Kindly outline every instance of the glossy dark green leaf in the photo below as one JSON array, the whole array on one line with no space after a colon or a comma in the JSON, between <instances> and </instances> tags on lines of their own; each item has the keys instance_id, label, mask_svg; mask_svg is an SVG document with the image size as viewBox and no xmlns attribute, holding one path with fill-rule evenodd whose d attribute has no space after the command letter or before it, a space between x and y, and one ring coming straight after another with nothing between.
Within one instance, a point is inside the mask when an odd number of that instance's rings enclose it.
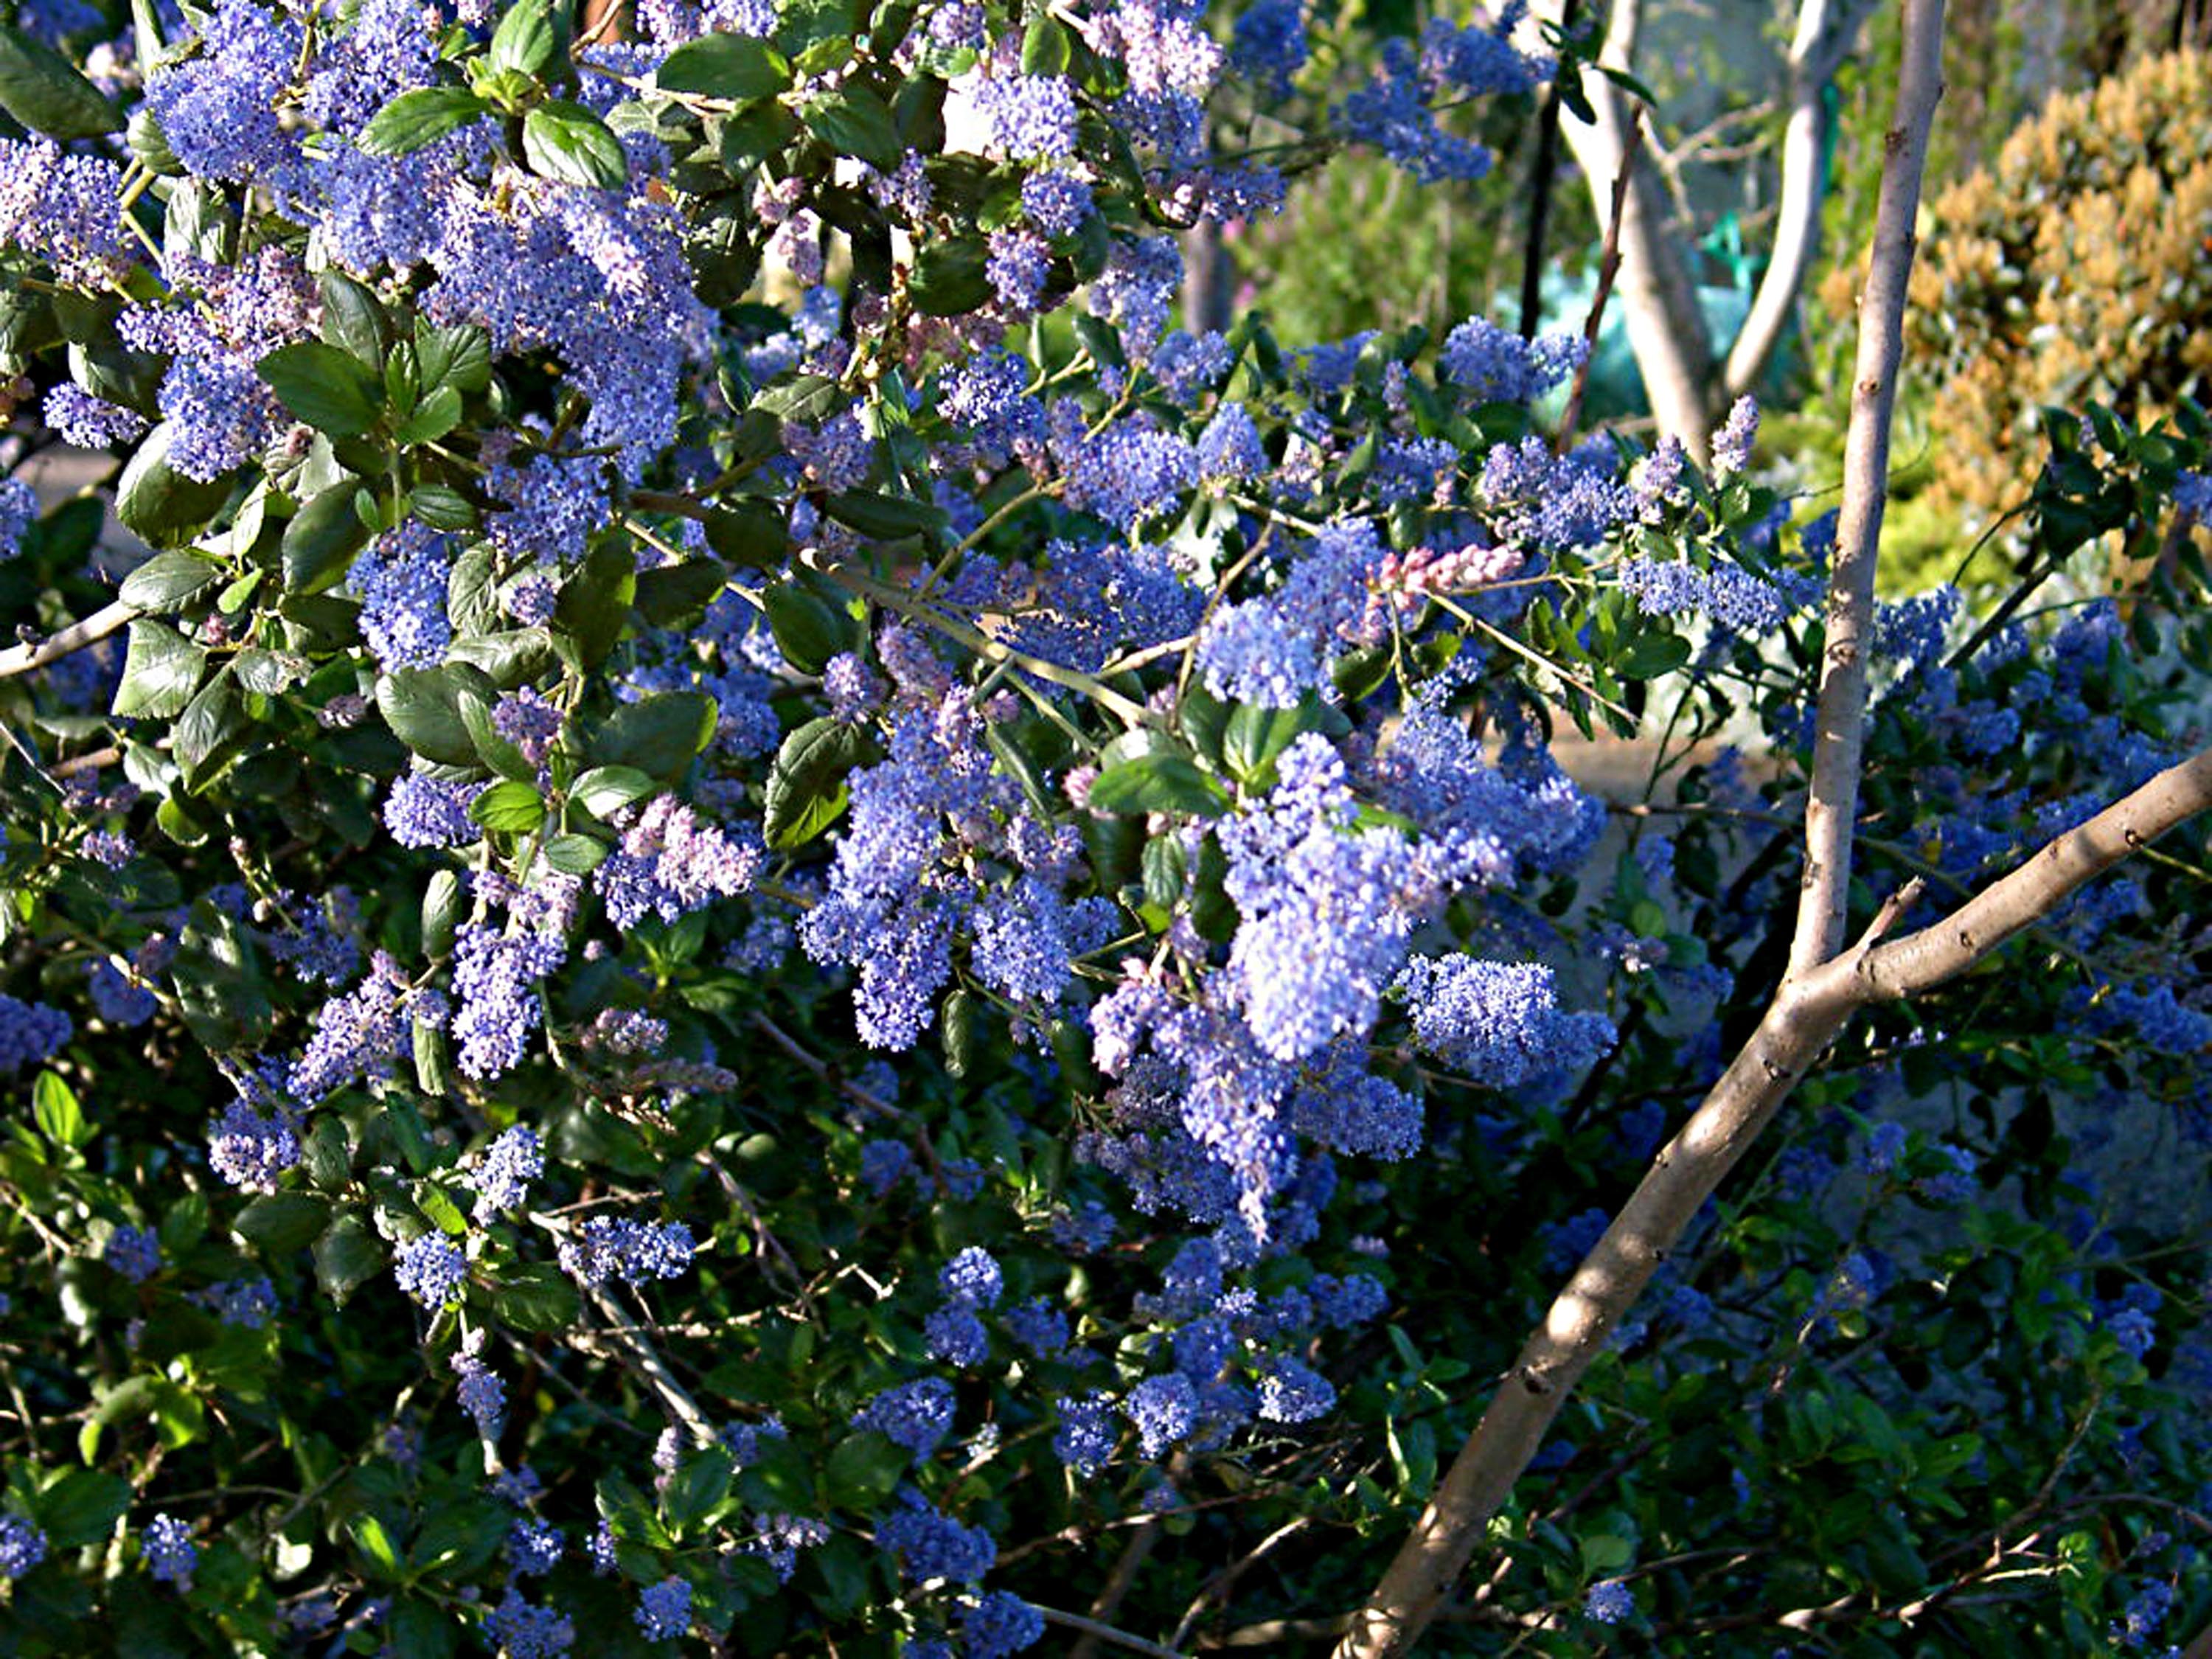
<instances>
[{"instance_id":1,"label":"glossy dark green leaf","mask_svg":"<svg viewBox=\"0 0 2212 1659\"><path fill-rule=\"evenodd\" d=\"M455 87L430 87L402 93L377 112L356 141L368 154L396 156L418 150L490 112L490 106L473 94Z\"/></svg>"},{"instance_id":2,"label":"glossy dark green leaf","mask_svg":"<svg viewBox=\"0 0 2212 1659\"><path fill-rule=\"evenodd\" d=\"M728 1451L720 1446L708 1446L686 1455L670 1479L662 1494L662 1509L671 1526L680 1534L702 1523L727 1498L737 1468Z\"/></svg>"},{"instance_id":3,"label":"glossy dark green leaf","mask_svg":"<svg viewBox=\"0 0 2212 1659\"><path fill-rule=\"evenodd\" d=\"M338 270L331 270L320 273L317 283L323 299L323 316L319 332L325 343L343 350L370 368L380 367L392 344L392 321L383 304L368 286Z\"/></svg>"},{"instance_id":4,"label":"glossy dark green leaf","mask_svg":"<svg viewBox=\"0 0 2212 1659\"><path fill-rule=\"evenodd\" d=\"M873 539L887 542L916 535L940 535L948 523L944 510L933 502L902 496L858 490L843 492L829 497L824 506L830 517Z\"/></svg>"},{"instance_id":5,"label":"glossy dark green leaf","mask_svg":"<svg viewBox=\"0 0 2212 1659\"><path fill-rule=\"evenodd\" d=\"M786 660L802 673L819 674L830 659L856 644L856 629L851 617L819 594L795 580L788 580L769 586L761 595L773 635Z\"/></svg>"},{"instance_id":6,"label":"glossy dark green leaf","mask_svg":"<svg viewBox=\"0 0 2212 1659\"><path fill-rule=\"evenodd\" d=\"M206 662L206 651L163 623L141 619L130 623L124 674L114 696L112 712L116 715L167 719L180 714L197 689Z\"/></svg>"},{"instance_id":7,"label":"glossy dark green leaf","mask_svg":"<svg viewBox=\"0 0 2212 1659\"><path fill-rule=\"evenodd\" d=\"M743 103L781 92L792 82L790 64L768 43L748 36L716 32L684 44L668 55L654 75L655 85L665 91L690 94Z\"/></svg>"},{"instance_id":8,"label":"glossy dark green leaf","mask_svg":"<svg viewBox=\"0 0 2212 1659\"><path fill-rule=\"evenodd\" d=\"M368 539L369 532L356 509L355 499L362 486L349 477L306 501L287 524L281 543L284 583L289 591L303 593L319 592L338 583Z\"/></svg>"},{"instance_id":9,"label":"glossy dark green leaf","mask_svg":"<svg viewBox=\"0 0 2212 1659\"><path fill-rule=\"evenodd\" d=\"M820 834L843 812L847 795L845 776L863 757L866 743L858 728L826 716L812 720L787 735L781 745L767 785L764 833L770 847L788 851Z\"/></svg>"},{"instance_id":10,"label":"glossy dark green leaf","mask_svg":"<svg viewBox=\"0 0 2212 1659\"><path fill-rule=\"evenodd\" d=\"M672 692L651 696L617 708L604 725L590 746L590 757L597 765L632 767L663 781L675 781L713 738L720 710L714 699L698 692Z\"/></svg>"},{"instance_id":11,"label":"glossy dark green leaf","mask_svg":"<svg viewBox=\"0 0 2212 1659\"><path fill-rule=\"evenodd\" d=\"M550 1262L523 1263L502 1271L499 1285L493 1294L494 1310L503 1322L523 1331L556 1333L572 1328L580 1316L579 1296L574 1281Z\"/></svg>"},{"instance_id":12,"label":"glossy dark green leaf","mask_svg":"<svg viewBox=\"0 0 2212 1659\"><path fill-rule=\"evenodd\" d=\"M542 854L551 866L564 874L581 876L589 872L605 860L611 849L608 843L592 836L579 833L553 835L545 841Z\"/></svg>"},{"instance_id":13,"label":"glossy dark green leaf","mask_svg":"<svg viewBox=\"0 0 2212 1659\"><path fill-rule=\"evenodd\" d=\"M516 70L532 76L541 73L550 61L556 44L547 0L516 0L501 18L489 42L488 58L494 68Z\"/></svg>"},{"instance_id":14,"label":"glossy dark green leaf","mask_svg":"<svg viewBox=\"0 0 2212 1659\"><path fill-rule=\"evenodd\" d=\"M486 390L490 380L490 353L489 337L483 329L471 325L434 325L418 318L416 325L415 344L421 386L425 394L448 385L466 397Z\"/></svg>"},{"instance_id":15,"label":"glossy dark green leaf","mask_svg":"<svg viewBox=\"0 0 2212 1659\"><path fill-rule=\"evenodd\" d=\"M851 83L802 112L801 123L833 151L862 160L884 172L893 171L902 164L906 148L887 106L864 85Z\"/></svg>"},{"instance_id":16,"label":"glossy dark green leaf","mask_svg":"<svg viewBox=\"0 0 2212 1659\"><path fill-rule=\"evenodd\" d=\"M533 785L509 779L498 782L477 795L468 810L471 820L495 832L524 835L536 829L545 818L545 805Z\"/></svg>"},{"instance_id":17,"label":"glossy dark green leaf","mask_svg":"<svg viewBox=\"0 0 2212 1659\"><path fill-rule=\"evenodd\" d=\"M790 551L787 518L766 502L741 502L734 506L714 510L703 522L708 544L717 555L742 568L775 568L784 563Z\"/></svg>"},{"instance_id":18,"label":"glossy dark green leaf","mask_svg":"<svg viewBox=\"0 0 2212 1659\"><path fill-rule=\"evenodd\" d=\"M222 568L198 553L185 551L159 553L132 571L121 584L118 595L122 602L146 612L167 612L221 577Z\"/></svg>"},{"instance_id":19,"label":"glossy dark green leaf","mask_svg":"<svg viewBox=\"0 0 2212 1659\"><path fill-rule=\"evenodd\" d=\"M460 665L450 663L435 669L402 669L380 678L375 689L378 706L392 732L413 752L440 764L473 768L477 763L477 750L458 706L461 688L472 685L482 696L492 696L489 678Z\"/></svg>"},{"instance_id":20,"label":"glossy dark green leaf","mask_svg":"<svg viewBox=\"0 0 2212 1659\"><path fill-rule=\"evenodd\" d=\"M728 571L717 559L695 558L685 562L637 572L633 605L640 616L654 627L666 627L700 615L726 586Z\"/></svg>"},{"instance_id":21,"label":"glossy dark green leaf","mask_svg":"<svg viewBox=\"0 0 2212 1659\"><path fill-rule=\"evenodd\" d=\"M51 1551L68 1551L101 1542L112 1536L114 1522L128 1510L135 1493L130 1482L120 1476L90 1468L72 1469L37 1497L33 1514Z\"/></svg>"},{"instance_id":22,"label":"glossy dark green leaf","mask_svg":"<svg viewBox=\"0 0 2212 1659\"><path fill-rule=\"evenodd\" d=\"M260 1247L273 1260L287 1259L312 1244L329 1224L334 1209L330 1199L308 1193L280 1192L261 1195L250 1202L240 1212L232 1224L238 1236Z\"/></svg>"},{"instance_id":23,"label":"glossy dark green leaf","mask_svg":"<svg viewBox=\"0 0 2212 1659\"><path fill-rule=\"evenodd\" d=\"M629 180L628 160L617 137L604 121L583 105L556 99L533 107L525 118L523 140L525 159L533 173L586 188L618 189Z\"/></svg>"},{"instance_id":24,"label":"glossy dark green leaf","mask_svg":"<svg viewBox=\"0 0 2212 1659\"><path fill-rule=\"evenodd\" d=\"M1184 812L1213 817L1226 811L1231 801L1226 791L1187 757L1171 753L1154 753L1124 761L1105 769L1093 782L1087 799L1092 811L1124 814Z\"/></svg>"},{"instance_id":25,"label":"glossy dark green leaf","mask_svg":"<svg viewBox=\"0 0 2212 1659\"><path fill-rule=\"evenodd\" d=\"M349 352L320 341L303 341L280 348L258 360L256 371L295 417L334 438L353 437L366 432L374 424L381 410L383 389L375 377Z\"/></svg>"},{"instance_id":26,"label":"glossy dark green leaf","mask_svg":"<svg viewBox=\"0 0 2212 1659\"><path fill-rule=\"evenodd\" d=\"M186 541L201 532L230 496L232 486L226 477L204 482L190 478L171 468L167 459L173 428L166 420L155 427L140 443L116 486L116 513L124 526L157 547Z\"/></svg>"},{"instance_id":27,"label":"glossy dark green leaf","mask_svg":"<svg viewBox=\"0 0 2212 1659\"><path fill-rule=\"evenodd\" d=\"M112 103L63 56L40 39L13 25L0 24L0 106L26 128L62 140L88 138L122 129L125 120Z\"/></svg>"},{"instance_id":28,"label":"glossy dark green leaf","mask_svg":"<svg viewBox=\"0 0 2212 1659\"><path fill-rule=\"evenodd\" d=\"M340 1215L314 1243L313 1252L318 1279L323 1291L342 1306L354 1291L382 1269L387 1256L385 1249L360 1213L349 1212Z\"/></svg>"},{"instance_id":29,"label":"glossy dark green leaf","mask_svg":"<svg viewBox=\"0 0 2212 1659\"><path fill-rule=\"evenodd\" d=\"M608 765L592 768L577 778L570 788L569 800L597 817L606 818L621 808L659 792L662 786L653 776L633 766Z\"/></svg>"},{"instance_id":30,"label":"glossy dark green leaf","mask_svg":"<svg viewBox=\"0 0 2212 1659\"><path fill-rule=\"evenodd\" d=\"M927 315L958 316L989 302L994 291L988 276L988 246L980 235L933 240L923 245L916 257L908 289L917 307Z\"/></svg>"}]
</instances>

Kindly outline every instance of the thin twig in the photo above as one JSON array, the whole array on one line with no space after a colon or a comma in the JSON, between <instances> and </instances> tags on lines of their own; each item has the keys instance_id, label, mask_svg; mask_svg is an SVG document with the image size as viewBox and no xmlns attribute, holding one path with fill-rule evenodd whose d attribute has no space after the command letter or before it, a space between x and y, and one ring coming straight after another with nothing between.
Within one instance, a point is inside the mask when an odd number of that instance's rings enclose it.
<instances>
[{"instance_id":1,"label":"thin twig","mask_svg":"<svg viewBox=\"0 0 2212 1659\"><path fill-rule=\"evenodd\" d=\"M1554 453L1566 453L1580 416L1596 349L1606 307L1620 268L1622 228L1636 161L1644 137L1644 111L1640 103L1632 109L1611 198L1610 209L1591 307L1584 325L1585 349L1554 440Z\"/></svg>"}]
</instances>

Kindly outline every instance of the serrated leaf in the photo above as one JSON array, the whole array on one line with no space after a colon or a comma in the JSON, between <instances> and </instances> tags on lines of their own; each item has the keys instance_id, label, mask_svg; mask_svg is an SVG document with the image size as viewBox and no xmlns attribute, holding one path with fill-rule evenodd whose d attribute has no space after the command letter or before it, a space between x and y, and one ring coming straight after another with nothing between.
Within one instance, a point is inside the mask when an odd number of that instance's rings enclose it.
<instances>
[{"instance_id":1,"label":"serrated leaf","mask_svg":"<svg viewBox=\"0 0 2212 1659\"><path fill-rule=\"evenodd\" d=\"M378 112L356 140L360 149L371 155L398 157L418 150L489 112L491 107L485 100L464 89L453 87L430 87L403 92Z\"/></svg>"},{"instance_id":2,"label":"serrated leaf","mask_svg":"<svg viewBox=\"0 0 2212 1659\"><path fill-rule=\"evenodd\" d=\"M112 711L115 715L167 719L179 714L191 700L204 668L207 652L163 623L141 619L130 623L124 673L114 696Z\"/></svg>"},{"instance_id":3,"label":"serrated leaf","mask_svg":"<svg viewBox=\"0 0 2212 1659\"><path fill-rule=\"evenodd\" d=\"M563 100L551 100L532 109L524 119L523 147L526 161L534 173L582 187L613 190L621 188L629 179L628 161L618 139L605 122L584 106Z\"/></svg>"},{"instance_id":4,"label":"serrated leaf","mask_svg":"<svg viewBox=\"0 0 2212 1659\"><path fill-rule=\"evenodd\" d=\"M58 1073L44 1070L35 1080L33 1091L34 1121L41 1132L60 1146L73 1148L84 1145L93 1138L94 1131L86 1121L75 1092Z\"/></svg>"},{"instance_id":5,"label":"serrated leaf","mask_svg":"<svg viewBox=\"0 0 2212 1659\"><path fill-rule=\"evenodd\" d=\"M502 1322L521 1331L558 1333L574 1326L580 1314L578 1292L573 1281L550 1263L527 1263L506 1271L492 1296L494 1311Z\"/></svg>"},{"instance_id":6,"label":"serrated leaf","mask_svg":"<svg viewBox=\"0 0 2212 1659\"><path fill-rule=\"evenodd\" d=\"M981 235L939 239L925 244L917 253L908 289L918 309L927 315L956 316L977 308L988 301L994 291L988 275L988 246Z\"/></svg>"},{"instance_id":7,"label":"serrated leaf","mask_svg":"<svg viewBox=\"0 0 2212 1659\"><path fill-rule=\"evenodd\" d=\"M348 353L366 366L375 367L384 360L392 343L391 320L382 303L366 285L343 272L331 269L319 274L318 281L323 301L323 316L319 331L325 342Z\"/></svg>"},{"instance_id":8,"label":"serrated leaf","mask_svg":"<svg viewBox=\"0 0 2212 1659\"><path fill-rule=\"evenodd\" d=\"M464 690L457 696L457 706L478 756L495 773L530 787L534 796L537 769L513 742L500 733L493 721L491 707L488 700L473 690Z\"/></svg>"},{"instance_id":9,"label":"serrated leaf","mask_svg":"<svg viewBox=\"0 0 2212 1659\"><path fill-rule=\"evenodd\" d=\"M394 433L394 441L405 446L428 443L444 436L459 423L462 412L461 393L451 385L441 386L420 399L413 411Z\"/></svg>"},{"instance_id":10,"label":"serrated leaf","mask_svg":"<svg viewBox=\"0 0 2212 1659\"><path fill-rule=\"evenodd\" d=\"M662 1510L672 1527L680 1532L696 1526L727 1498L737 1468L729 1451L720 1446L708 1446L687 1455L672 1475L662 1494Z\"/></svg>"},{"instance_id":11,"label":"serrated leaf","mask_svg":"<svg viewBox=\"0 0 2212 1659\"><path fill-rule=\"evenodd\" d=\"M408 495L408 514L431 529L454 532L476 529L480 519L474 504L460 491L442 484L423 483L416 485ZM424 404L453 394L458 409L458 395L447 386L434 392Z\"/></svg>"},{"instance_id":12,"label":"serrated leaf","mask_svg":"<svg viewBox=\"0 0 2212 1659\"><path fill-rule=\"evenodd\" d=\"M906 148L890 111L879 97L864 86L849 84L802 112L801 123L827 146L841 155L856 157L886 173L901 166Z\"/></svg>"},{"instance_id":13,"label":"serrated leaf","mask_svg":"<svg viewBox=\"0 0 2212 1659\"><path fill-rule=\"evenodd\" d=\"M946 514L933 502L868 491L846 491L829 497L823 506L831 518L875 540L890 541L917 535L939 535L946 529Z\"/></svg>"},{"instance_id":14,"label":"serrated leaf","mask_svg":"<svg viewBox=\"0 0 2212 1659\"><path fill-rule=\"evenodd\" d=\"M792 71L789 63L765 41L734 33L715 33L686 43L670 53L654 74L654 85L665 91L695 94L743 103L779 93L791 83Z\"/></svg>"},{"instance_id":15,"label":"serrated leaf","mask_svg":"<svg viewBox=\"0 0 2212 1659\"><path fill-rule=\"evenodd\" d=\"M580 833L566 833L550 837L544 845L543 854L552 867L564 874L580 876L589 872L603 862L611 850L607 843L593 836Z\"/></svg>"},{"instance_id":16,"label":"serrated leaf","mask_svg":"<svg viewBox=\"0 0 2212 1659\"><path fill-rule=\"evenodd\" d=\"M36 1497L33 1516L45 1534L51 1552L72 1550L103 1541L112 1534L114 1523L128 1509L135 1494L130 1482L119 1476L93 1469L74 1469Z\"/></svg>"},{"instance_id":17,"label":"serrated leaf","mask_svg":"<svg viewBox=\"0 0 2212 1659\"><path fill-rule=\"evenodd\" d=\"M416 328L416 346L421 386L426 394L447 385L465 396L483 391L489 384L491 361L489 337L484 330L471 325L434 325L418 318Z\"/></svg>"},{"instance_id":18,"label":"serrated leaf","mask_svg":"<svg viewBox=\"0 0 2212 1659\"><path fill-rule=\"evenodd\" d=\"M451 662L435 669L401 669L379 678L375 699L388 726L411 751L440 764L468 767L477 765L477 750L458 707L460 690L470 686L486 697L492 695L491 681L478 670Z\"/></svg>"},{"instance_id":19,"label":"serrated leaf","mask_svg":"<svg viewBox=\"0 0 2212 1659\"><path fill-rule=\"evenodd\" d=\"M803 673L820 674L830 658L854 645L853 619L816 592L793 580L771 584L762 592L762 602L772 634L787 662Z\"/></svg>"},{"instance_id":20,"label":"serrated leaf","mask_svg":"<svg viewBox=\"0 0 2212 1659\"><path fill-rule=\"evenodd\" d=\"M702 522L708 544L717 555L742 568L774 568L785 563L789 551L789 533L785 516L767 502L739 504L712 512Z\"/></svg>"},{"instance_id":21,"label":"serrated leaf","mask_svg":"<svg viewBox=\"0 0 2212 1659\"><path fill-rule=\"evenodd\" d=\"M296 418L334 438L357 437L374 425L382 407L382 387L368 370L349 353L321 341L304 341L281 347L258 360L255 371Z\"/></svg>"},{"instance_id":22,"label":"serrated leaf","mask_svg":"<svg viewBox=\"0 0 2212 1659\"><path fill-rule=\"evenodd\" d=\"M121 584L118 596L124 603L142 611L167 612L221 577L221 568L198 554L184 551L159 553L132 571Z\"/></svg>"},{"instance_id":23,"label":"serrated leaf","mask_svg":"<svg viewBox=\"0 0 2212 1659\"><path fill-rule=\"evenodd\" d=\"M824 1475L824 1496L832 1505L863 1513L873 1510L895 1492L912 1462L911 1454L880 1431L871 1430L848 1435L841 1440L828 1458Z\"/></svg>"},{"instance_id":24,"label":"serrated leaf","mask_svg":"<svg viewBox=\"0 0 2212 1659\"><path fill-rule=\"evenodd\" d=\"M489 45L489 60L495 69L515 70L530 76L538 75L550 61L556 44L546 0L516 0L501 18Z\"/></svg>"}]
</instances>

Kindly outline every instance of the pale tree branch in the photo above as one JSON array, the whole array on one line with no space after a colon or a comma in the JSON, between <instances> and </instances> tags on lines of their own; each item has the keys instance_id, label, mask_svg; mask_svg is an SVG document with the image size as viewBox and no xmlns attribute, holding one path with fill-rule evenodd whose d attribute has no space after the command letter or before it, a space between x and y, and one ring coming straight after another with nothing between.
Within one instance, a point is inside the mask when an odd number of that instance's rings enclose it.
<instances>
[{"instance_id":1,"label":"pale tree branch","mask_svg":"<svg viewBox=\"0 0 2212 1659\"><path fill-rule=\"evenodd\" d=\"M1856 1007L1882 994L1863 969L1871 951L1918 897L1917 882L1894 896L1849 955L1836 958L1848 883L1838 878L1832 894L1809 872L1799 903L1799 939L1817 939L1822 947L1793 966L1755 1031L1680 1133L1660 1152L1644 1178L1531 1336L1366 1604L1356 1612L1335 1651L1338 1659L1394 1659L1409 1650L1433 1620L1566 1399L1693 1218ZM1844 522L1831 589L1829 628L1808 841L1821 873L1847 872L1863 735L1864 659L1904 298L1927 135L1939 88L1942 0L1905 0L1904 58L1879 204L1850 431ZM2083 859L2054 869L2047 888L2062 888ZM2010 934L1992 928L1986 951ZM1840 812L1840 829L1815 814Z\"/></svg>"},{"instance_id":2,"label":"pale tree branch","mask_svg":"<svg viewBox=\"0 0 2212 1659\"><path fill-rule=\"evenodd\" d=\"M1787 977L1801 976L1837 953L1844 937L1864 733L1869 655L1880 537L1887 497L1891 429L1919 199L1930 125L1941 88L1942 0L1905 0L1898 98L1893 124L1885 137L1885 158L1860 316L1837 538L1828 588L1822 667L1806 818L1807 860Z\"/></svg>"},{"instance_id":3,"label":"pale tree branch","mask_svg":"<svg viewBox=\"0 0 2212 1659\"><path fill-rule=\"evenodd\" d=\"M40 641L23 643L0 652L0 679L38 670L115 633L142 613L137 607L118 601Z\"/></svg>"},{"instance_id":4,"label":"pale tree branch","mask_svg":"<svg viewBox=\"0 0 2212 1659\"><path fill-rule=\"evenodd\" d=\"M1729 351L1722 374L1723 400L1730 401L1753 390L1781 340L1817 250L1821 206L1826 92L1844 58L1847 56L1873 6L1873 0L1802 0L1787 60L1789 113L1781 149L1779 191L1771 251L1743 325Z\"/></svg>"},{"instance_id":5,"label":"pale tree branch","mask_svg":"<svg viewBox=\"0 0 2212 1659\"><path fill-rule=\"evenodd\" d=\"M1609 81L1593 77L1584 85L1597 121L1565 123L1563 133L1591 192L1594 210L1601 222L1607 217L1612 182L1626 170L1629 182L1621 222L1620 295L1626 331L1660 429L1678 438L1701 466L1707 460L1714 413L1711 401L1713 372L1711 346L1698 303L1694 277L1678 238L1670 234L1664 187L1647 159L1632 161L1629 153L1629 98ZM1612 0L1601 63L1630 71L1641 22L1642 0ZM1563 8L1559 0L1539 9L1556 22Z\"/></svg>"}]
</instances>

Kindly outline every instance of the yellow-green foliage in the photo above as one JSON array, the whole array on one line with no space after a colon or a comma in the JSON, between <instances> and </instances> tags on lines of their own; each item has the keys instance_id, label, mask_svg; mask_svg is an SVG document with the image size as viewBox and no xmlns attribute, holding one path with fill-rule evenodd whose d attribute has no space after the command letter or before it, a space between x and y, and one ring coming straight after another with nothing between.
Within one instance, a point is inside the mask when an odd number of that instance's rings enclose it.
<instances>
[{"instance_id":1,"label":"yellow-green foliage","mask_svg":"<svg viewBox=\"0 0 2212 1659\"><path fill-rule=\"evenodd\" d=\"M2036 428L2038 407L2103 402L2139 422L2168 412L2180 398L2204 400L2212 386L2212 56L2185 51L2144 60L2088 92L2057 97L2007 142L1994 167L1974 174L1936 198L1912 283L1905 368L1926 397L1935 468L1930 505L1978 526L2019 501L2032 484L2045 450Z\"/></svg>"}]
</instances>

